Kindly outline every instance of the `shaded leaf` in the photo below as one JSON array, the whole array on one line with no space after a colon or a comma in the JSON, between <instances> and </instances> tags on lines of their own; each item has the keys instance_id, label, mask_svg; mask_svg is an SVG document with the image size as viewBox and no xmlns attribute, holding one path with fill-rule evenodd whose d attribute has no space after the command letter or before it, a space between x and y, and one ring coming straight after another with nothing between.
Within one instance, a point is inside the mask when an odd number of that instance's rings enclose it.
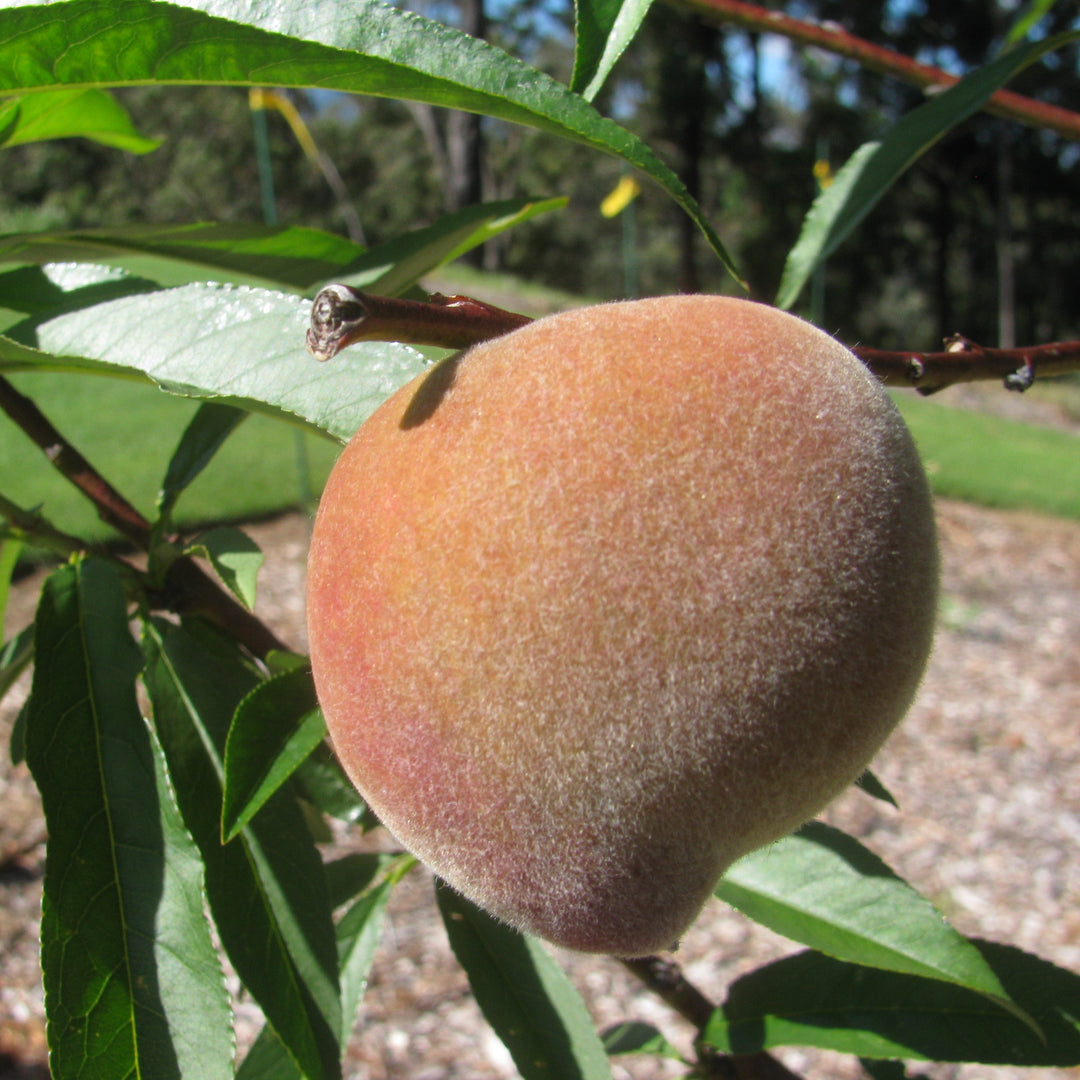
<instances>
[{"instance_id":1,"label":"shaded leaf","mask_svg":"<svg viewBox=\"0 0 1080 1080\"><path fill-rule=\"evenodd\" d=\"M606 1029L600 1034L606 1052L611 1056L634 1053L646 1053L683 1061L682 1057L659 1030L650 1024L639 1022L622 1022Z\"/></svg>"},{"instance_id":2,"label":"shaded leaf","mask_svg":"<svg viewBox=\"0 0 1080 1080\"><path fill-rule=\"evenodd\" d=\"M250 86L317 87L423 102L485 114L570 139L625 160L648 174L690 215L725 266L735 275L729 255L681 181L641 140L594 110L586 101L556 81L479 39L376 0L342 5L331 0L312 0L302 5L250 5L242 9L244 22L228 21L238 10L229 0L192 0L184 7L133 0L74 0L62 5L36 5L0 11L0 92L83 86L100 87L153 82Z\"/></svg>"},{"instance_id":3,"label":"shaded leaf","mask_svg":"<svg viewBox=\"0 0 1080 1080\"><path fill-rule=\"evenodd\" d=\"M238 702L258 681L234 642L195 622L178 626L156 621L147 624L142 642L147 661L144 677L182 812L206 863L206 893L222 943L233 965L303 1072L312 1080L339 1078L340 1004L334 938L322 864L295 800L284 790L270 799L256 819L231 844L220 844L225 746L229 724Z\"/></svg>"},{"instance_id":4,"label":"shaded leaf","mask_svg":"<svg viewBox=\"0 0 1080 1080\"><path fill-rule=\"evenodd\" d=\"M853 962L953 982L983 994L1009 1009L1007 993L977 949L947 923L940 912L856 839L819 822L812 822L794 835L739 860L728 871L715 890L716 896L778 933L830 955Z\"/></svg>"},{"instance_id":5,"label":"shaded leaf","mask_svg":"<svg viewBox=\"0 0 1080 1080\"><path fill-rule=\"evenodd\" d=\"M436 882L437 899L453 952L467 973L474 996L485 1017L510 1052L523 1079L558 1077L564 1080L599 1078L610 1080L611 1072L604 1049L577 991L539 941L504 925L442 883Z\"/></svg>"},{"instance_id":6,"label":"shaded leaf","mask_svg":"<svg viewBox=\"0 0 1080 1080\"><path fill-rule=\"evenodd\" d=\"M201 534L186 549L185 554L201 556L207 558L222 581L237 598L250 610L254 608L258 572L264 560L264 556L257 543L241 530L230 526L219 526Z\"/></svg>"},{"instance_id":7,"label":"shaded leaf","mask_svg":"<svg viewBox=\"0 0 1080 1080\"><path fill-rule=\"evenodd\" d=\"M84 1076L230 1077L232 1049L231 1018L222 974L203 912L202 865L171 798L160 754L139 711L134 687L141 660L129 632L125 597L116 571L104 562L89 560L57 570L44 585L36 623L36 667L26 734L27 759L42 796L49 833L42 917L42 951L52 1075L59 1080Z\"/></svg>"},{"instance_id":8,"label":"shaded leaf","mask_svg":"<svg viewBox=\"0 0 1080 1080\"><path fill-rule=\"evenodd\" d=\"M367 983L367 978L381 931L386 906L396 880L387 880L374 888L352 906L338 925L337 935L342 987L343 1044L348 1038ZM236 1080L303 1080L301 1074L285 1052L281 1042L270 1027L264 1027L237 1071Z\"/></svg>"},{"instance_id":9,"label":"shaded leaf","mask_svg":"<svg viewBox=\"0 0 1080 1080\"><path fill-rule=\"evenodd\" d=\"M895 808L899 809L899 804L892 794L872 771L867 769L855 780L855 786L872 797L887 803Z\"/></svg>"},{"instance_id":10,"label":"shaded leaf","mask_svg":"<svg viewBox=\"0 0 1080 1080\"><path fill-rule=\"evenodd\" d=\"M367 805L350 781L329 746L323 742L300 765L296 774L297 785L304 797L324 813L348 823L360 822L368 811Z\"/></svg>"},{"instance_id":11,"label":"shaded leaf","mask_svg":"<svg viewBox=\"0 0 1080 1080\"><path fill-rule=\"evenodd\" d=\"M791 308L815 269L835 251L905 170L949 130L979 110L989 97L1015 74L1046 53L1080 38L1078 30L1010 51L971 74L902 118L882 140L862 145L835 175L833 182L818 195L805 218L798 241L787 256L776 302L780 308Z\"/></svg>"},{"instance_id":12,"label":"shaded leaf","mask_svg":"<svg viewBox=\"0 0 1080 1080\"><path fill-rule=\"evenodd\" d=\"M158 499L158 511L163 519L168 519L180 495L202 471L228 437L249 414L245 411L234 406L211 401L202 403L182 434L180 441L170 460Z\"/></svg>"},{"instance_id":13,"label":"shaded leaf","mask_svg":"<svg viewBox=\"0 0 1080 1080\"><path fill-rule=\"evenodd\" d=\"M1072 1067L1080 1063L1080 977L1013 947L983 942L974 943L1018 1006L1035 1019L1042 1036L985 997L951 984L846 963L808 951L759 968L731 984L727 999L705 1028L704 1042L722 1052L740 1054L786 1045L814 1046L872 1058L914 1058L938 1061L962 1061L1004 1065Z\"/></svg>"},{"instance_id":14,"label":"shaded leaf","mask_svg":"<svg viewBox=\"0 0 1080 1080\"><path fill-rule=\"evenodd\" d=\"M144 137L136 130L126 109L107 91L83 88L70 90L58 90L22 95L4 105L17 111L17 119L0 134L0 148L61 138L83 137L103 145L137 154L145 154L155 149L162 140Z\"/></svg>"},{"instance_id":15,"label":"shaded leaf","mask_svg":"<svg viewBox=\"0 0 1080 1080\"><path fill-rule=\"evenodd\" d=\"M235 223L200 223L180 225L131 225L108 228L17 233L0 236L0 263L58 264L71 262L101 265L165 287L204 282L209 278L222 283L275 287L299 292L336 275L362 255L365 249L339 236L309 228Z\"/></svg>"},{"instance_id":16,"label":"shaded leaf","mask_svg":"<svg viewBox=\"0 0 1080 1080\"><path fill-rule=\"evenodd\" d=\"M310 671L302 669L272 678L260 684L241 700L233 717L226 746L222 833L226 842L234 837L293 773L298 766L326 736L326 726L316 700Z\"/></svg>"},{"instance_id":17,"label":"shaded leaf","mask_svg":"<svg viewBox=\"0 0 1080 1080\"><path fill-rule=\"evenodd\" d=\"M24 628L3 644L0 650L0 701L6 695L20 675L32 661L34 652L34 629L32 624Z\"/></svg>"}]
</instances>

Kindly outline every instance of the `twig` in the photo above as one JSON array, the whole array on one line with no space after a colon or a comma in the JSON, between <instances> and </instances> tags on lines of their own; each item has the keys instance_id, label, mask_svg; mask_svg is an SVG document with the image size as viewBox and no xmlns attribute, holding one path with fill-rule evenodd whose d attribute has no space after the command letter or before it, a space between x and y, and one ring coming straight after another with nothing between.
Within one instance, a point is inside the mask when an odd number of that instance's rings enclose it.
<instances>
[{"instance_id":1,"label":"twig","mask_svg":"<svg viewBox=\"0 0 1080 1080\"><path fill-rule=\"evenodd\" d=\"M716 1007L699 989L687 980L676 963L658 956L648 956L643 958L625 959L621 961L647 988L693 1025L700 1039ZM728 1080L802 1080L799 1076L786 1068L783 1064L766 1052L740 1055L725 1055L710 1051L705 1047L699 1047L708 1075Z\"/></svg>"},{"instance_id":2,"label":"twig","mask_svg":"<svg viewBox=\"0 0 1080 1080\"><path fill-rule=\"evenodd\" d=\"M1021 392L1032 386L1037 374L1054 375L1080 370L1080 341L1067 341L1009 349L983 347L961 335L955 335L946 341L944 350L932 352L890 351L855 345L852 350L887 386L911 386L926 395L958 383L1000 378L1007 389Z\"/></svg>"},{"instance_id":3,"label":"twig","mask_svg":"<svg viewBox=\"0 0 1080 1080\"><path fill-rule=\"evenodd\" d=\"M936 67L925 64L851 34L835 23L811 23L741 0L673 0L677 6L688 8L709 19L739 25L758 32L775 33L805 45L814 46L858 62L864 68L895 77L926 90L944 89L959 81L958 77ZM1080 113L1039 101L1008 90L998 90L984 105L986 111L1037 129L1050 130L1071 140L1080 141Z\"/></svg>"},{"instance_id":4,"label":"twig","mask_svg":"<svg viewBox=\"0 0 1080 1080\"><path fill-rule=\"evenodd\" d=\"M312 313L312 327L308 332L308 348L320 359L328 359L356 340L391 340L430 345L445 345L452 337L455 343L447 347L461 348L508 333L532 321L528 317L499 309L467 297L446 298L436 294L428 302L392 300L367 294L343 285L330 285L317 296ZM1009 349L986 348L956 334L938 352L893 351L854 346L852 350L886 386L911 387L927 395L955 383L1001 378L1008 389L1021 391L1029 387L1037 374L1053 375L1080 370L1080 341L1067 341Z\"/></svg>"},{"instance_id":5,"label":"twig","mask_svg":"<svg viewBox=\"0 0 1080 1080\"><path fill-rule=\"evenodd\" d=\"M149 550L152 531L149 521L125 499L49 421L32 400L18 392L4 377L0 375L0 407L43 452L50 462L92 502L101 518L142 551ZM151 607L163 608L182 614L200 614L229 632L256 656L263 657L272 650L285 650L286 646L255 616L230 597L189 557L179 557L169 566L161 589L147 591ZM79 551L95 551L92 546L76 541L74 551L69 544L75 539L53 530L51 534L40 520L6 500L0 506L0 512L17 527L59 544L62 553L69 555Z\"/></svg>"},{"instance_id":6,"label":"twig","mask_svg":"<svg viewBox=\"0 0 1080 1080\"><path fill-rule=\"evenodd\" d=\"M334 284L325 288L314 299L307 339L308 350L320 361L330 359L350 344L361 341L387 341L461 349L516 329L531 321L528 317L507 311L468 297L432 294L427 301L414 301L365 293L346 285Z\"/></svg>"},{"instance_id":7,"label":"twig","mask_svg":"<svg viewBox=\"0 0 1080 1080\"><path fill-rule=\"evenodd\" d=\"M41 449L53 465L93 503L101 519L142 550L149 548L150 526L140 513L94 469L81 453L64 438L30 398L23 395L4 377L0 375L0 407Z\"/></svg>"}]
</instances>

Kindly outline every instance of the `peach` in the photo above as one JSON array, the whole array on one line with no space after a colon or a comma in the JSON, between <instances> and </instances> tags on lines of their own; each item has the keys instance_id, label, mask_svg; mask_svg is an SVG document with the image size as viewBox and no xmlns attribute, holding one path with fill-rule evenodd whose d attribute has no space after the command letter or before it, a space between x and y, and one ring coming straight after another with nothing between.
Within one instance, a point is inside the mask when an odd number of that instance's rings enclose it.
<instances>
[{"instance_id":1,"label":"peach","mask_svg":"<svg viewBox=\"0 0 1080 1080\"><path fill-rule=\"evenodd\" d=\"M938 570L932 503L913 441L885 392L852 353L811 325L765 305L713 296L686 296L603 305L551 316L447 359L387 400L358 431L331 472L315 525L309 565L309 631L317 691L336 750L352 781L398 840L460 892L520 929L577 950L639 956L675 945L733 860L796 829L857 777L910 705L932 642Z\"/></svg>"}]
</instances>

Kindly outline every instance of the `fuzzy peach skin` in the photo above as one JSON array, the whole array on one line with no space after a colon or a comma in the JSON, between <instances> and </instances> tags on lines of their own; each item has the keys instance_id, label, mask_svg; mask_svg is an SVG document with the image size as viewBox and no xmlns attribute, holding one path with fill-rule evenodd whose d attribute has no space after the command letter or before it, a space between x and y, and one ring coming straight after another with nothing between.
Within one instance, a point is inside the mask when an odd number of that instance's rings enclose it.
<instances>
[{"instance_id":1,"label":"fuzzy peach skin","mask_svg":"<svg viewBox=\"0 0 1080 1080\"><path fill-rule=\"evenodd\" d=\"M360 429L333 469L315 524L307 582L311 655L318 695L338 754L352 781L399 841L463 894L520 929L577 950L638 956L674 946L734 859L797 828L857 777L909 706L931 647L939 566L931 501L913 441L884 391L852 354L818 329L767 306L722 297L688 296L604 305L555 315L447 360L391 397Z\"/></svg>"}]
</instances>

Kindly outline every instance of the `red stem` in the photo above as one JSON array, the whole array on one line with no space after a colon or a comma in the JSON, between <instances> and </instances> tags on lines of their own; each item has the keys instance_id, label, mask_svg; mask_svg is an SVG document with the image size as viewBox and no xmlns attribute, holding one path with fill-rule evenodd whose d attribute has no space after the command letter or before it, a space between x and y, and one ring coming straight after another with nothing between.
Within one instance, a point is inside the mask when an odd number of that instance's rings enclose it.
<instances>
[{"instance_id":1,"label":"red stem","mask_svg":"<svg viewBox=\"0 0 1080 1080\"><path fill-rule=\"evenodd\" d=\"M834 23L819 24L807 22L742 0L674 0L676 5L690 9L710 20L731 23L759 32L778 34L804 45L814 46L855 61L869 70L893 76L923 89L948 87L959 81L958 77L936 67L918 62L895 51L872 43L850 33ZM1050 130L1071 140L1080 141L1080 113L1039 101L1008 90L998 90L987 102L983 109L996 115L1036 128Z\"/></svg>"}]
</instances>

